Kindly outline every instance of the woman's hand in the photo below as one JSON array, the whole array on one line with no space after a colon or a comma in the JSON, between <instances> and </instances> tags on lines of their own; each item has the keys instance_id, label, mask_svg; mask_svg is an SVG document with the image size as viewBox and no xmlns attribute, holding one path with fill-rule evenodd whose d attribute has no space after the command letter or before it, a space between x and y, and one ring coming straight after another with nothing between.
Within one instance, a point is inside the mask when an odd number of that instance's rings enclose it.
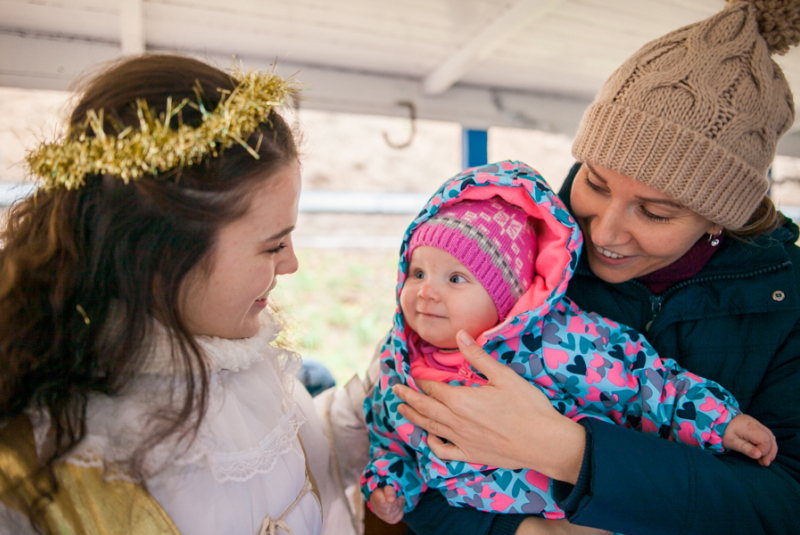
<instances>
[{"instance_id":1,"label":"woman's hand","mask_svg":"<svg viewBox=\"0 0 800 535\"><path fill-rule=\"evenodd\" d=\"M488 384L480 387L457 387L433 381L416 380L427 396L402 385L393 386L393 391L408 404L399 406L400 413L412 422L428 431L428 444L433 452L441 459L463 461L509 469L527 468L535 470L549 477L574 484L579 474L585 446L585 431L582 426L560 414L541 391L510 369L494 360L476 344L466 332L460 331L457 336L460 351L469 363L488 378Z\"/></svg>"},{"instance_id":2,"label":"woman's hand","mask_svg":"<svg viewBox=\"0 0 800 535\"><path fill-rule=\"evenodd\" d=\"M566 520L548 520L544 518L531 516L527 518L520 524L515 532L515 535L610 535L611 532L598 529L579 526L571 524Z\"/></svg>"}]
</instances>

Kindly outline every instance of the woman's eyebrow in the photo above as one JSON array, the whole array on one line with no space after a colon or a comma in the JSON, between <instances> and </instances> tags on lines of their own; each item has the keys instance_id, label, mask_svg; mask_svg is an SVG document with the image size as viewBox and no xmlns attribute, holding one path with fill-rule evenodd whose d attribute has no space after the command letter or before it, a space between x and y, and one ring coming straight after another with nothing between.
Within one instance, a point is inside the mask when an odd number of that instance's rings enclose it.
<instances>
[{"instance_id":1,"label":"woman's eyebrow","mask_svg":"<svg viewBox=\"0 0 800 535\"><path fill-rule=\"evenodd\" d=\"M677 202L670 199L660 198L653 198L636 195L635 198L640 201L650 203L654 203L663 205L678 209L685 209L686 207ZM595 178L603 183L607 185L607 181L588 163L584 163Z\"/></svg>"},{"instance_id":2,"label":"woman's eyebrow","mask_svg":"<svg viewBox=\"0 0 800 535\"><path fill-rule=\"evenodd\" d=\"M587 166L587 167L592 175L593 175L599 180L605 184L607 184L607 182L590 164L586 163L583 164Z\"/></svg>"},{"instance_id":3,"label":"woman's eyebrow","mask_svg":"<svg viewBox=\"0 0 800 535\"><path fill-rule=\"evenodd\" d=\"M295 226L293 225L263 240L265 242L273 241L282 238L286 236L295 230Z\"/></svg>"},{"instance_id":4,"label":"woman's eyebrow","mask_svg":"<svg viewBox=\"0 0 800 535\"><path fill-rule=\"evenodd\" d=\"M686 207L672 200L668 199L655 198L651 198L639 196L635 196L636 199L643 202L659 204L663 205L677 209L685 209Z\"/></svg>"}]
</instances>

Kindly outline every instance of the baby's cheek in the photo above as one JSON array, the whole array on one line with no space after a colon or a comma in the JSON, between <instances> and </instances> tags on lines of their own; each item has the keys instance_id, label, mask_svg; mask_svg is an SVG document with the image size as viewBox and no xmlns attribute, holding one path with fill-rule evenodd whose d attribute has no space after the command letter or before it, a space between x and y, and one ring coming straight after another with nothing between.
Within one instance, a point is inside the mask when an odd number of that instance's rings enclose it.
<instances>
[{"instance_id":1,"label":"baby's cheek","mask_svg":"<svg viewBox=\"0 0 800 535\"><path fill-rule=\"evenodd\" d=\"M415 305L413 297L410 292L406 292L405 289L401 290L400 301L400 309L407 321L412 322L415 316Z\"/></svg>"},{"instance_id":2,"label":"baby's cheek","mask_svg":"<svg viewBox=\"0 0 800 535\"><path fill-rule=\"evenodd\" d=\"M401 308L406 309L409 305L413 298L413 292L408 288L409 284L407 282L401 290L400 296L400 300Z\"/></svg>"},{"instance_id":3,"label":"baby's cheek","mask_svg":"<svg viewBox=\"0 0 800 535\"><path fill-rule=\"evenodd\" d=\"M473 316L469 326L465 329L472 337L474 339L496 326L498 323L496 313L492 315L487 315L480 317Z\"/></svg>"}]
</instances>

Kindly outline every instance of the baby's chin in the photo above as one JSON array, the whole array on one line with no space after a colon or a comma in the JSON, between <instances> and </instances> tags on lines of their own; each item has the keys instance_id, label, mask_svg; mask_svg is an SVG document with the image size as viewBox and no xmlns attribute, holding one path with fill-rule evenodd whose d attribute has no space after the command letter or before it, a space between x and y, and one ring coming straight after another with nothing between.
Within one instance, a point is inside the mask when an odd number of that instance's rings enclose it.
<instances>
[{"instance_id":1,"label":"baby's chin","mask_svg":"<svg viewBox=\"0 0 800 535\"><path fill-rule=\"evenodd\" d=\"M458 346L455 337L444 339L439 338L433 339L426 338L420 334L420 338L424 341L434 346L438 349L444 351L454 351L458 349Z\"/></svg>"}]
</instances>

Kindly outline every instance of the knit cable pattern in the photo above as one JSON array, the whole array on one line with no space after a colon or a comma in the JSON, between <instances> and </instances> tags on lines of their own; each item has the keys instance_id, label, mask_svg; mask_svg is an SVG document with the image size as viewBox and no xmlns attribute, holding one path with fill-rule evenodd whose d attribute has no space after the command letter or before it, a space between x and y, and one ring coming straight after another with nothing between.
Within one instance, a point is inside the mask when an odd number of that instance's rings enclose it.
<instances>
[{"instance_id":1,"label":"knit cable pattern","mask_svg":"<svg viewBox=\"0 0 800 535\"><path fill-rule=\"evenodd\" d=\"M610 169L660 190L701 215L731 230L744 226L769 189L766 174L773 159L778 140L793 124L795 115L792 95L782 72L770 56L800 42L800 3L795 0L755 0L729 3L724 10L705 20L679 29L645 45L622 65L606 82L584 116L572 148L577 159Z\"/></svg>"}]
</instances>

